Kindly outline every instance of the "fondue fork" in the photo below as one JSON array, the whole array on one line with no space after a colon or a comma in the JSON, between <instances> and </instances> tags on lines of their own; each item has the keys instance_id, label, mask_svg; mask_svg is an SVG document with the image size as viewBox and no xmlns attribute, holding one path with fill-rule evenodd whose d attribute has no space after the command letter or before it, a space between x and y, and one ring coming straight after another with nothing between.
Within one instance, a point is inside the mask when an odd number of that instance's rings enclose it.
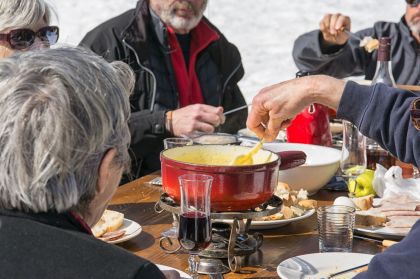
<instances>
[{"instance_id":1,"label":"fondue fork","mask_svg":"<svg viewBox=\"0 0 420 279\"><path fill-rule=\"evenodd\" d=\"M361 272L363 269L363 271L367 269L368 264L364 264L362 265L361 265L351 268L344 270L339 272L333 273L326 277L326 279L334 278L334 277L353 271L357 271L355 270L361 269Z\"/></svg>"},{"instance_id":2,"label":"fondue fork","mask_svg":"<svg viewBox=\"0 0 420 279\"><path fill-rule=\"evenodd\" d=\"M246 104L246 105L239 107L236 108L225 112L223 113L225 116L230 114L244 109L252 105L250 104Z\"/></svg>"}]
</instances>

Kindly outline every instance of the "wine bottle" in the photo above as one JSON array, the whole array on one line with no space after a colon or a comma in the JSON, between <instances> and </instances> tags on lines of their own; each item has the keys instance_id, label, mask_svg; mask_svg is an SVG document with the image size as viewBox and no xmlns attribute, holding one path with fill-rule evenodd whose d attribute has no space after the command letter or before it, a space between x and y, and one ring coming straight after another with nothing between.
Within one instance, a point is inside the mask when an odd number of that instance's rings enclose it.
<instances>
[{"instance_id":1,"label":"wine bottle","mask_svg":"<svg viewBox=\"0 0 420 279\"><path fill-rule=\"evenodd\" d=\"M391 50L391 38L387 37L383 37L379 39L379 46L378 51L376 71L374 76L372 80L372 85L379 83L382 83L388 86L392 87L396 87L395 81L392 73ZM373 139L367 138L367 168L375 170L376 167L377 162L386 168L389 168L395 164L395 158L390 153L379 146Z\"/></svg>"}]
</instances>

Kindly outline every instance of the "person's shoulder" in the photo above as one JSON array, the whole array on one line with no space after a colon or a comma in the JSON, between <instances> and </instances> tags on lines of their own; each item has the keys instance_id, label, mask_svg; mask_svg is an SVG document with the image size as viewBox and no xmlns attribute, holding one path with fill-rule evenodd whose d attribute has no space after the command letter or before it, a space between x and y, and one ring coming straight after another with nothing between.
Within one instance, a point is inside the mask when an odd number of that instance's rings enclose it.
<instances>
[{"instance_id":1,"label":"person's shoulder","mask_svg":"<svg viewBox=\"0 0 420 279\"><path fill-rule=\"evenodd\" d=\"M386 28L398 26L398 22L384 21L378 21L374 23L374 26L377 27Z\"/></svg>"},{"instance_id":2,"label":"person's shoulder","mask_svg":"<svg viewBox=\"0 0 420 279\"><path fill-rule=\"evenodd\" d=\"M115 54L119 52L115 49L119 49L123 36L124 32L135 18L135 9L131 9L121 14L102 23L90 31L84 36L79 45L90 49L96 53L104 57L107 61L112 61L120 58Z\"/></svg>"},{"instance_id":3,"label":"person's shoulder","mask_svg":"<svg viewBox=\"0 0 420 279\"><path fill-rule=\"evenodd\" d=\"M218 27L211 22L208 18L204 17L203 18L202 20L214 31L218 34L221 41L226 42L230 44L231 44L225 36Z\"/></svg>"},{"instance_id":4,"label":"person's shoulder","mask_svg":"<svg viewBox=\"0 0 420 279\"><path fill-rule=\"evenodd\" d=\"M154 264L114 245L103 242L86 233L74 230L66 229L23 218L1 216L2 226L2 232L0 236L0 252L3 256L0 268L6 274L20 270L19 275L12 278L40 278L30 276L30 274L37 274L41 270L49 274L57 274L56 278L77 278L81 271L88 278L135 278L142 276L141 278L163 278L162 274ZM49 266L44 266L44 260L47 255L49 259ZM67 269L56 269L57 265L61 267L64 262ZM20 262L13 261L18 257ZM21 269L23 262L25 266Z\"/></svg>"},{"instance_id":5,"label":"person's shoulder","mask_svg":"<svg viewBox=\"0 0 420 279\"><path fill-rule=\"evenodd\" d=\"M400 22L382 21L378 21L376 22L375 22L373 27L376 32L376 33L383 34L387 36L391 36L396 33L399 33L400 31Z\"/></svg>"},{"instance_id":6,"label":"person's shoulder","mask_svg":"<svg viewBox=\"0 0 420 279\"><path fill-rule=\"evenodd\" d=\"M230 55L239 55L240 57L239 49L225 37L223 33L210 21L205 17L203 17L203 21L213 30L218 34L219 38L218 42L217 40L217 45L218 45L222 52L227 53Z\"/></svg>"},{"instance_id":7,"label":"person's shoulder","mask_svg":"<svg viewBox=\"0 0 420 279\"><path fill-rule=\"evenodd\" d=\"M94 33L105 33L114 31L118 32L118 33L123 31L132 21L135 16L135 9L131 9L121 14L109 19L106 21L100 24L87 33L89 34L87 35Z\"/></svg>"}]
</instances>

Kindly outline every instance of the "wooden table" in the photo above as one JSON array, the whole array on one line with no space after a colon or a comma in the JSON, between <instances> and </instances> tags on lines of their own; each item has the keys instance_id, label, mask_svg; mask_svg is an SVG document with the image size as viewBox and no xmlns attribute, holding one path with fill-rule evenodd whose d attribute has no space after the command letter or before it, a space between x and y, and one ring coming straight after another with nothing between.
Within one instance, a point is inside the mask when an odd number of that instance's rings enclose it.
<instances>
[{"instance_id":1,"label":"wooden table","mask_svg":"<svg viewBox=\"0 0 420 279\"><path fill-rule=\"evenodd\" d=\"M126 217L137 222L143 226L143 232L135 238L118 245L132 252L157 264L167 265L182 270L186 270L188 254L181 252L174 254L167 254L160 250L159 245L160 234L171 226L172 218L169 212L155 213L154 207L162 191L160 186L154 186L147 183L159 174L146 176L119 187L111 202L110 208L124 213ZM264 240L260 250L245 259L241 273L232 273L224 274L225 278L278 278L276 271L278 264L287 258L299 255L318 252L318 243L316 213L309 218L295 222L280 228L261 231L264 235ZM353 252L375 254L382 251L382 246L370 241L354 239L353 246ZM319 200L319 205L331 204L335 197L346 194L322 190L312 198Z\"/></svg>"}]
</instances>

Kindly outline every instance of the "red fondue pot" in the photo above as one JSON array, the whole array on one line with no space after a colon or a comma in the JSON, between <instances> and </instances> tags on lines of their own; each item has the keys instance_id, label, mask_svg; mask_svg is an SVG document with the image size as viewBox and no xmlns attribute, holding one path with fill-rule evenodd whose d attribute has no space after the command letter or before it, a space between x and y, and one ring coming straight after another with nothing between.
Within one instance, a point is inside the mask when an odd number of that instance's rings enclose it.
<instances>
[{"instance_id":1,"label":"red fondue pot","mask_svg":"<svg viewBox=\"0 0 420 279\"><path fill-rule=\"evenodd\" d=\"M306 159L305 153L300 151L290 151L280 152L279 155L266 150L261 150L253 156L254 163L251 165L231 166L230 164L236 156L245 154L250 151L250 147L227 145L194 145L190 146L179 147L162 151L160 156L163 185L163 190L172 198L179 203L180 199L180 192L178 176L189 173L198 173L211 175L214 178L212 186L211 201L211 207L213 212L227 211L242 211L255 208L269 199L272 195L277 184L278 170L290 168L303 164Z\"/></svg>"}]
</instances>

